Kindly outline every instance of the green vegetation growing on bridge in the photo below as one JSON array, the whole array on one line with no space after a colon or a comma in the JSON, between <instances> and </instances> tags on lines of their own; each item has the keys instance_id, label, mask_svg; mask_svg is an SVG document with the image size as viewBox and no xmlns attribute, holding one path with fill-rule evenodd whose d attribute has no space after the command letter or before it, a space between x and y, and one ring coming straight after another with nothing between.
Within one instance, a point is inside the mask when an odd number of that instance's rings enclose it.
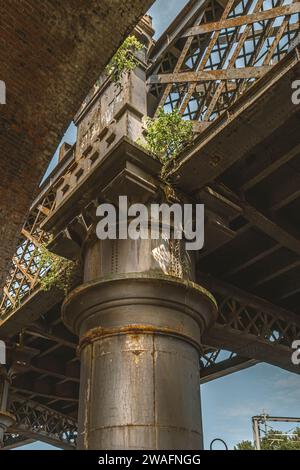
<instances>
[{"instance_id":1,"label":"green vegetation growing on bridge","mask_svg":"<svg viewBox=\"0 0 300 470\"><path fill-rule=\"evenodd\" d=\"M40 283L42 290L47 291L55 287L64 291L65 295L70 291L74 277L76 269L78 266L78 262L69 260L52 253L47 249L45 245L40 245L39 252L40 266L42 266Z\"/></svg>"},{"instance_id":2,"label":"green vegetation growing on bridge","mask_svg":"<svg viewBox=\"0 0 300 470\"><path fill-rule=\"evenodd\" d=\"M143 49L143 45L134 35L130 35L124 42L113 57L110 62L106 68L106 73L111 77L113 81L119 85L121 85L121 80L124 73L128 73L133 70L138 64L138 60L136 54Z\"/></svg>"},{"instance_id":3,"label":"green vegetation growing on bridge","mask_svg":"<svg viewBox=\"0 0 300 470\"><path fill-rule=\"evenodd\" d=\"M158 110L157 114L153 119L149 118L146 121L146 132L145 139L146 143L144 143L139 139L138 143L143 146L163 163L162 178L166 174L167 170L172 168L179 154L184 148L186 146L192 142L193 136L193 126L191 122L183 119L178 109L175 109L171 112L165 112L161 106Z\"/></svg>"}]
</instances>

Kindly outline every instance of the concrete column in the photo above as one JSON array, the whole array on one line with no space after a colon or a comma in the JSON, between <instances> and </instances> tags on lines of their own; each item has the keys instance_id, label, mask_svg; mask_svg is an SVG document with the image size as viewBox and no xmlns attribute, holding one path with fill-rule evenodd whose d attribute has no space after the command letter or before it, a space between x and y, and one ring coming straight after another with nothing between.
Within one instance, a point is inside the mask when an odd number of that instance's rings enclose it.
<instances>
[{"instance_id":1,"label":"concrete column","mask_svg":"<svg viewBox=\"0 0 300 470\"><path fill-rule=\"evenodd\" d=\"M158 241L141 240L97 241L86 244L84 252L85 270L85 282L70 294L63 305L63 317L66 325L80 337L81 376L79 422L79 449L200 449L202 444L199 384L199 362L201 334L214 320L216 312L215 301L207 291L192 282L193 262L179 245L175 250L177 257L175 261L168 242ZM160 259L159 251L164 254Z\"/></svg>"},{"instance_id":2,"label":"concrete column","mask_svg":"<svg viewBox=\"0 0 300 470\"><path fill-rule=\"evenodd\" d=\"M5 369L1 367L0 372L0 447L4 446L3 445L3 441L4 435L7 432L8 428L12 426L15 422L14 416L7 411L8 396L9 384L10 383L8 375Z\"/></svg>"}]
</instances>

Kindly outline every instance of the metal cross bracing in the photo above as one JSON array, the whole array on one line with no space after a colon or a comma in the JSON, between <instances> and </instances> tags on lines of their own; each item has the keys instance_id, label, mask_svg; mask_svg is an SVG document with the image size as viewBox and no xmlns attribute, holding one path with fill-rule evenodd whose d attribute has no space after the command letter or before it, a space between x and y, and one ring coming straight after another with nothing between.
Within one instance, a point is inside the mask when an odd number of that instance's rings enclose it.
<instances>
[{"instance_id":1,"label":"metal cross bracing","mask_svg":"<svg viewBox=\"0 0 300 470\"><path fill-rule=\"evenodd\" d=\"M55 203L55 190L51 188L41 200L34 204L30 211L21 231L15 254L12 260L8 276L3 290L3 294L0 305L0 317L6 313L17 308L20 304L36 287L40 278L44 273L43 267L39 264L39 253L38 249L42 243L46 243L49 238L40 227L41 224L53 208Z\"/></svg>"},{"instance_id":2,"label":"metal cross bracing","mask_svg":"<svg viewBox=\"0 0 300 470\"><path fill-rule=\"evenodd\" d=\"M229 351L218 349L209 348L205 349L205 347L200 362L200 384L203 384L215 379L223 377L238 371L246 369L255 365L260 361L242 356L240 356L236 353Z\"/></svg>"},{"instance_id":3,"label":"metal cross bracing","mask_svg":"<svg viewBox=\"0 0 300 470\"><path fill-rule=\"evenodd\" d=\"M149 92L156 100L156 104L163 107L168 111L178 108L185 119L193 121L195 131L200 132L225 110L287 53L299 34L299 25L300 3L290 0L228 0L212 0L208 1L188 2L187 12L194 7L195 13L187 24L184 15L177 19L157 44L152 53L153 63L148 72ZM177 36L172 36L173 29L177 31Z\"/></svg>"},{"instance_id":4,"label":"metal cross bracing","mask_svg":"<svg viewBox=\"0 0 300 470\"><path fill-rule=\"evenodd\" d=\"M300 335L300 330L298 326L292 322L287 322L285 318L277 318L271 313L262 310L258 310L250 305L240 303L234 298L226 298L224 299L220 299L219 308L219 315L217 323L224 326L258 337L262 337L263 339L272 343L276 342L290 347L290 346L294 339L299 339Z\"/></svg>"},{"instance_id":5,"label":"metal cross bracing","mask_svg":"<svg viewBox=\"0 0 300 470\"><path fill-rule=\"evenodd\" d=\"M203 343L220 350L229 350L241 358L241 362L237 359L237 366L244 364L251 360L266 362L299 374L299 367L292 364L291 356L292 352L291 345L294 340L300 339L300 325L298 316L254 295L205 274L199 274L199 283L210 289L219 303L218 317L214 326L204 334ZM228 367L232 365L227 361ZM216 357L213 352L212 358Z\"/></svg>"},{"instance_id":6,"label":"metal cross bracing","mask_svg":"<svg viewBox=\"0 0 300 470\"><path fill-rule=\"evenodd\" d=\"M76 419L69 417L31 400L25 402L23 397L12 395L10 400L9 411L16 417L16 423L4 441L4 448L19 445L24 445L24 440L28 441L29 439L34 440L39 440L63 449L73 449L76 447L77 429L77 423Z\"/></svg>"}]
</instances>

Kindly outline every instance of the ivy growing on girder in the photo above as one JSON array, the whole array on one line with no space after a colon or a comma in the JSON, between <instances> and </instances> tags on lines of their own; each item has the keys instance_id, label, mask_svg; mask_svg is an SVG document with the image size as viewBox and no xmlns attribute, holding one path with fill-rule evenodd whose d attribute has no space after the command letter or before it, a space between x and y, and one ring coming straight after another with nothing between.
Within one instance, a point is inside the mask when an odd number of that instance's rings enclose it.
<instances>
[{"instance_id":1,"label":"ivy growing on girder","mask_svg":"<svg viewBox=\"0 0 300 470\"><path fill-rule=\"evenodd\" d=\"M39 263L42 268L42 276L40 280L40 285L42 290L47 291L55 287L64 291L65 294L67 294L71 288L75 273L76 269L78 266L78 261L72 261L59 256L51 252L47 249L45 245L41 245L38 250Z\"/></svg>"}]
</instances>

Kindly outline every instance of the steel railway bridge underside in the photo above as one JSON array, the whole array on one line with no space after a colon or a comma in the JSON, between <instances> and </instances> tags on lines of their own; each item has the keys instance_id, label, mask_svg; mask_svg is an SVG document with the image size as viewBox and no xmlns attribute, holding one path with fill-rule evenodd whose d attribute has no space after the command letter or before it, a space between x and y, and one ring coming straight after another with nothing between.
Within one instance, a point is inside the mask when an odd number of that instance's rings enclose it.
<instances>
[{"instance_id":1,"label":"steel railway bridge underside","mask_svg":"<svg viewBox=\"0 0 300 470\"><path fill-rule=\"evenodd\" d=\"M77 116L78 140L74 146L63 146L59 164L44 183L23 227L2 295L0 317L0 336L8 345L7 355L13 372L10 381L7 409L16 419L4 437L4 448L11 448L37 439L65 448L76 448L80 374L80 357L78 353L78 334L65 326L60 312L65 294L56 288L46 291L41 290L40 279L45 273L39 262L39 247L49 240L49 232L54 233L53 251L60 254L75 252L88 232L95 180L101 181L104 196L114 197L111 180L130 191L132 182L147 193L155 192L156 182L145 182L145 173L155 179L156 165L146 151L136 145L134 137L122 127L122 112L130 122L133 114L142 131L142 115L155 115L159 105L168 110L178 108L185 119L192 120L195 134L194 143L181 154L177 165L168 172L170 180L175 181L177 189L194 201L204 203L206 208L205 247L197 255L194 281L212 294L218 303L216 321L203 331L198 380L200 384L246 368L261 362L266 362L298 374L300 370L291 360L293 340L300 339L300 249L299 226L300 200L300 145L299 138L300 106L292 101L292 85L300 76L299 22L300 2L249 0L191 0L156 43L151 39L153 33L149 17L135 31L148 47L135 82L124 85L124 94L132 87L139 90L138 99L145 93L143 105L127 94L122 108L114 107L112 121L95 130L93 124L103 113L103 103L97 111L97 100L109 95L109 84L100 82L89 94ZM111 164L101 157L109 153ZM121 164L119 157L125 155Z\"/></svg>"}]
</instances>

